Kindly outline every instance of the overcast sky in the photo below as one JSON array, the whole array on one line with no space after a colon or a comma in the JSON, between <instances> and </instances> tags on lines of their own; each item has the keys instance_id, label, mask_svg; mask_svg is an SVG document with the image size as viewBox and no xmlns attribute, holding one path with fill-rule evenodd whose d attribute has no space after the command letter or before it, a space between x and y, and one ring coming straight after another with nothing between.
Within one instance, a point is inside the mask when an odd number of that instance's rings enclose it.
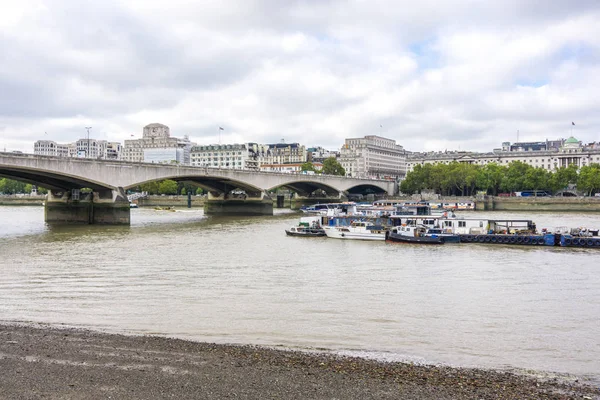
<instances>
[{"instance_id":1,"label":"overcast sky","mask_svg":"<svg viewBox=\"0 0 600 400\"><path fill-rule=\"evenodd\" d=\"M115 141L141 137L143 126L157 121L169 126L173 137L187 135L199 144L219 143L236 143L247 142L272 143L283 141L338 150L346 138L376 134L393 139L410 151L449 150L491 151L505 141L527 141L574 137L586 142L600 141L600 2L593 0L465 0L461 1L311 0L126 0L0 0L0 149L32 152L35 139L71 142L86 136L85 126L92 126L90 137Z\"/></svg>"}]
</instances>

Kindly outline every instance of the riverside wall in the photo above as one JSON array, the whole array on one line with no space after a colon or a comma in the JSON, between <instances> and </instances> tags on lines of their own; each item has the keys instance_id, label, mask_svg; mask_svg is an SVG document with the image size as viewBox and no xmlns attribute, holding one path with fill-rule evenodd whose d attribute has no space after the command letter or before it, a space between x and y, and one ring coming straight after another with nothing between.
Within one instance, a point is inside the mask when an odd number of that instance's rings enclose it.
<instances>
[{"instance_id":1,"label":"riverside wall","mask_svg":"<svg viewBox=\"0 0 600 400\"><path fill-rule=\"evenodd\" d=\"M504 197L484 196L475 200L477 210L496 211L550 211L585 212L600 212L600 198L588 197Z\"/></svg>"},{"instance_id":2,"label":"riverside wall","mask_svg":"<svg viewBox=\"0 0 600 400\"><path fill-rule=\"evenodd\" d=\"M428 200L432 202L446 202L450 203L475 202L477 210L486 211L561 211L584 212L600 212L600 198L589 197L505 197L483 196L478 198L466 197L448 197ZM155 195L134 201L141 207L187 207L187 195L175 195L163 196ZM2 195L0 199L0 205L8 205L39 206L43 205L46 199L45 195L32 196ZM206 196L192 196L192 207L204 207ZM285 197L284 208L290 208L290 199ZM416 200L409 198L402 198L406 200ZM273 207L277 206L275 198Z\"/></svg>"},{"instance_id":3,"label":"riverside wall","mask_svg":"<svg viewBox=\"0 0 600 400\"><path fill-rule=\"evenodd\" d=\"M20 205L27 206L43 206L46 199L46 195L37 195L33 196L29 195L0 195L0 205L5 205L16 206Z\"/></svg>"}]
</instances>

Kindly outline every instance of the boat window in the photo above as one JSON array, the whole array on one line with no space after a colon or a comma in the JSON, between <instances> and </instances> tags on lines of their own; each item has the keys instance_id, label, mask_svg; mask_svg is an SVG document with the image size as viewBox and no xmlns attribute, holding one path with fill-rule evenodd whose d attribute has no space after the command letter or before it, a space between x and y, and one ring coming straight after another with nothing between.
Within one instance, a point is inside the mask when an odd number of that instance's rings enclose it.
<instances>
[{"instance_id":1,"label":"boat window","mask_svg":"<svg viewBox=\"0 0 600 400\"><path fill-rule=\"evenodd\" d=\"M466 227L466 221L458 221L458 227Z\"/></svg>"}]
</instances>

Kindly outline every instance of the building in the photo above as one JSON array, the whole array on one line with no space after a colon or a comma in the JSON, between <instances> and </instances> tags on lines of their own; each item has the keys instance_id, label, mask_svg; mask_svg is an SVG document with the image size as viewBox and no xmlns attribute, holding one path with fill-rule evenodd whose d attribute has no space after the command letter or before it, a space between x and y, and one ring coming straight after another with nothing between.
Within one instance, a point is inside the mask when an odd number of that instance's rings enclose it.
<instances>
[{"instance_id":1,"label":"building","mask_svg":"<svg viewBox=\"0 0 600 400\"><path fill-rule=\"evenodd\" d=\"M284 143L270 144L244 143L246 144L218 144L194 146L191 151L191 165L218 168L247 169L260 170L262 165L267 165L300 164L306 162L306 150L304 146L297 143L289 144Z\"/></svg>"},{"instance_id":2,"label":"building","mask_svg":"<svg viewBox=\"0 0 600 400\"><path fill-rule=\"evenodd\" d=\"M400 180L404 178L406 173L406 152L403 147L397 144L394 140L374 135L369 135L362 138L354 138L346 139L345 143L341 149L339 161L348 176L363 178L391 179Z\"/></svg>"},{"instance_id":3,"label":"building","mask_svg":"<svg viewBox=\"0 0 600 400\"><path fill-rule=\"evenodd\" d=\"M79 139L75 142L67 144L61 144L48 140L39 140L34 143L34 154L39 155L65 157L94 158L119 160L121 157L122 144L117 142L109 142L105 140L100 140L83 138Z\"/></svg>"},{"instance_id":4,"label":"building","mask_svg":"<svg viewBox=\"0 0 600 400\"><path fill-rule=\"evenodd\" d=\"M340 157L340 151L331 151L327 150L322 147L318 146L318 147L307 148L307 161L313 162L317 162L322 163L326 159L332 157L336 158L336 159Z\"/></svg>"},{"instance_id":5,"label":"building","mask_svg":"<svg viewBox=\"0 0 600 400\"><path fill-rule=\"evenodd\" d=\"M285 164L263 164L260 166L260 170L266 172L292 173L298 173L302 172L302 165L305 163L289 163ZM313 163L313 168L314 166L315 171L322 171L323 163Z\"/></svg>"},{"instance_id":6,"label":"building","mask_svg":"<svg viewBox=\"0 0 600 400\"><path fill-rule=\"evenodd\" d=\"M407 170L411 171L417 165L442 163L447 164L458 162L480 165L485 165L489 163L495 163L499 165L507 165L515 161L520 161L534 167L543 168L550 172L562 167L574 165L578 168L595 163L600 163L600 145L593 143L584 145L573 136L565 140L561 139L553 141L526 143L516 143L504 142L501 149L496 149L492 152L482 153L461 151L417 153L409 154L407 160Z\"/></svg>"},{"instance_id":7,"label":"building","mask_svg":"<svg viewBox=\"0 0 600 400\"><path fill-rule=\"evenodd\" d=\"M190 154L193 144L186 135L183 139L170 136L170 130L168 126L157 123L153 123L143 127L143 137L139 139L124 140L122 160L132 162L148 162L167 163L176 162L188 165L190 164ZM173 151L173 149L181 149L181 152L177 151ZM150 157L146 161L145 156ZM182 154L181 158L178 154Z\"/></svg>"},{"instance_id":8,"label":"building","mask_svg":"<svg viewBox=\"0 0 600 400\"><path fill-rule=\"evenodd\" d=\"M69 144L60 144L50 140L39 140L34 143L34 154L37 155L47 156L68 157L69 155Z\"/></svg>"},{"instance_id":9,"label":"building","mask_svg":"<svg viewBox=\"0 0 600 400\"><path fill-rule=\"evenodd\" d=\"M215 168L248 169L257 170L258 164L259 144L251 143L244 144L223 144L201 145L192 147L190 157L192 166L197 166Z\"/></svg>"},{"instance_id":10,"label":"building","mask_svg":"<svg viewBox=\"0 0 600 400\"><path fill-rule=\"evenodd\" d=\"M306 147L297 143L286 143L282 141L281 143L271 144L260 146L258 157L259 166L263 164L286 164L303 163L307 161L307 154Z\"/></svg>"}]
</instances>

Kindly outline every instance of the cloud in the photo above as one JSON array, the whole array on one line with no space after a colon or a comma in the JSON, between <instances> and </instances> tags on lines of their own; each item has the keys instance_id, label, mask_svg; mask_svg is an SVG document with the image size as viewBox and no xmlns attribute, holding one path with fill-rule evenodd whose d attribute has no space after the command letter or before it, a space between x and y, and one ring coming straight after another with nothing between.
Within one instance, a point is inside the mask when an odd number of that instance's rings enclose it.
<instances>
[{"instance_id":1,"label":"cloud","mask_svg":"<svg viewBox=\"0 0 600 400\"><path fill-rule=\"evenodd\" d=\"M31 152L35 140L45 137L65 143L84 136L84 126L93 126L92 136L121 141L140 134L143 126L154 121L168 124L174 136L188 135L199 143L231 142L296 142L338 150L346 138L377 134L394 139L408 150L467 150L490 151L504 141L515 141L517 129L522 140L539 140L569 136L571 120L577 122L575 136L587 143L598 140L600 122L598 97L594 90L600 82L600 6L594 1L498 1L410 2L387 1L296 0L283 3L274 0L224 1L149 0L109 1L39 0L21 1L5 0L0 20L0 107L1 147Z\"/></svg>"}]
</instances>

